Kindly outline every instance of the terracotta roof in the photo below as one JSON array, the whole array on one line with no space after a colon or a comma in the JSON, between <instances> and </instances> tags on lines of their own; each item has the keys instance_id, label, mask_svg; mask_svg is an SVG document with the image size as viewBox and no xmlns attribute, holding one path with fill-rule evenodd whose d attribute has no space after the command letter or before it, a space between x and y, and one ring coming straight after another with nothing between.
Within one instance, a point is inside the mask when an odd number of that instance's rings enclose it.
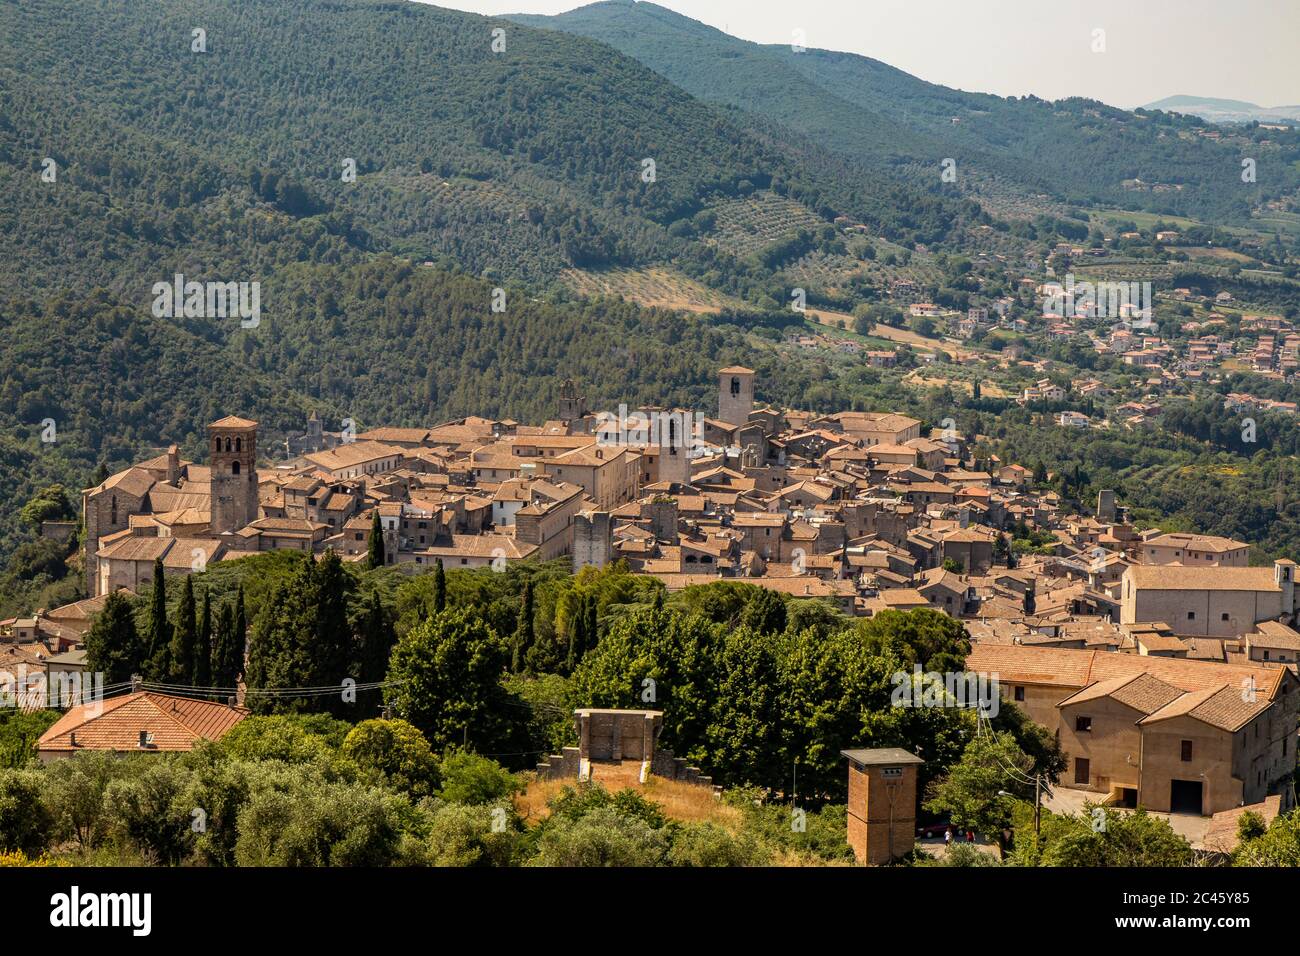
<instances>
[{"instance_id":1,"label":"terracotta roof","mask_svg":"<svg viewBox=\"0 0 1300 956\"><path fill-rule=\"evenodd\" d=\"M1274 577L1274 570L1270 567L1201 567L1195 568L1176 565L1155 566L1147 565L1133 565L1125 571L1126 576L1130 575L1135 587L1156 590L1202 590L1219 591L1223 590L1277 592L1281 590Z\"/></svg>"},{"instance_id":2,"label":"terracotta roof","mask_svg":"<svg viewBox=\"0 0 1300 956\"><path fill-rule=\"evenodd\" d=\"M1123 675L1094 683L1060 702L1058 706L1073 705L1108 697L1145 715L1151 714L1184 695L1183 691L1147 673Z\"/></svg>"},{"instance_id":3,"label":"terracotta roof","mask_svg":"<svg viewBox=\"0 0 1300 956\"><path fill-rule=\"evenodd\" d=\"M1139 722L1145 725L1182 716L1189 716L1215 727L1234 733L1270 707L1270 701L1260 694L1250 701L1239 684L1226 684L1217 688L1209 688L1187 693Z\"/></svg>"},{"instance_id":4,"label":"terracotta roof","mask_svg":"<svg viewBox=\"0 0 1300 956\"><path fill-rule=\"evenodd\" d=\"M258 422L231 415L223 418L210 424L208 428L237 429L250 429L258 427Z\"/></svg>"},{"instance_id":5,"label":"terracotta roof","mask_svg":"<svg viewBox=\"0 0 1300 956\"><path fill-rule=\"evenodd\" d=\"M96 490L119 490L136 497L143 497L156 482L153 476L146 470L136 467L132 467L116 474L105 480Z\"/></svg>"},{"instance_id":6,"label":"terracotta roof","mask_svg":"<svg viewBox=\"0 0 1300 956\"><path fill-rule=\"evenodd\" d=\"M1256 633L1246 634L1246 641L1253 646L1300 651L1300 633L1284 624L1276 621L1264 621L1256 624Z\"/></svg>"},{"instance_id":7,"label":"terracotta roof","mask_svg":"<svg viewBox=\"0 0 1300 956\"><path fill-rule=\"evenodd\" d=\"M325 451L307 454L303 457L314 465L331 471L393 457L401 458L404 449L372 441L357 441L340 445Z\"/></svg>"},{"instance_id":8,"label":"terracotta roof","mask_svg":"<svg viewBox=\"0 0 1300 956\"><path fill-rule=\"evenodd\" d=\"M219 739L249 714L247 710L222 703L163 695L147 691L142 691L73 707L43 734L38 741L38 751L71 752L82 749L121 751L140 751L140 732L152 734L152 743L146 749L156 751L189 751L198 739ZM72 742L72 733L76 733L76 746Z\"/></svg>"},{"instance_id":9,"label":"terracotta roof","mask_svg":"<svg viewBox=\"0 0 1300 956\"><path fill-rule=\"evenodd\" d=\"M1145 544L1163 547L1181 547L1199 551L1222 553L1248 548L1246 543L1219 536L1179 533L1165 533L1147 540Z\"/></svg>"},{"instance_id":10,"label":"terracotta roof","mask_svg":"<svg viewBox=\"0 0 1300 956\"><path fill-rule=\"evenodd\" d=\"M98 551L96 556L107 559L138 561L152 561L165 555L173 543L173 539L153 537L129 537Z\"/></svg>"},{"instance_id":11,"label":"terracotta roof","mask_svg":"<svg viewBox=\"0 0 1300 956\"><path fill-rule=\"evenodd\" d=\"M1081 688L1098 681L1141 672L1148 672L1183 691L1211 689L1218 690L1226 683L1239 688L1244 680L1255 679L1260 699L1269 699L1289 673L1285 668L1258 664L1232 664L1126 654L1111 651L1029 647L983 643L975 643L967 657L967 667L972 670L998 673L1002 683L1020 683Z\"/></svg>"}]
</instances>

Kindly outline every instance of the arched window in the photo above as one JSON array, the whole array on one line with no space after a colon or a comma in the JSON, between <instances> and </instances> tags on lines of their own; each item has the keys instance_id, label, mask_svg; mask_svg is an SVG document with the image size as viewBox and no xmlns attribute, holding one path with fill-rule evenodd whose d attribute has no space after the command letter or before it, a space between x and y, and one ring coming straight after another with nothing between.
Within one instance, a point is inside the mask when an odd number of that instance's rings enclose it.
<instances>
[{"instance_id":1,"label":"arched window","mask_svg":"<svg viewBox=\"0 0 1300 956\"><path fill-rule=\"evenodd\" d=\"M221 450L221 439L218 435L218 437L214 438L214 452L218 454Z\"/></svg>"},{"instance_id":2,"label":"arched window","mask_svg":"<svg viewBox=\"0 0 1300 956\"><path fill-rule=\"evenodd\" d=\"M118 513L116 497L115 495L111 497L111 501L110 524L116 524L118 520Z\"/></svg>"},{"instance_id":3,"label":"arched window","mask_svg":"<svg viewBox=\"0 0 1300 956\"><path fill-rule=\"evenodd\" d=\"M235 452L242 452L242 437L235 437Z\"/></svg>"},{"instance_id":4,"label":"arched window","mask_svg":"<svg viewBox=\"0 0 1300 956\"><path fill-rule=\"evenodd\" d=\"M237 459L236 461L232 462L232 474L236 475L240 474L240 463Z\"/></svg>"},{"instance_id":5,"label":"arched window","mask_svg":"<svg viewBox=\"0 0 1300 956\"><path fill-rule=\"evenodd\" d=\"M740 380L738 377L732 376L730 384L730 391L732 396L739 396L741 391Z\"/></svg>"}]
</instances>

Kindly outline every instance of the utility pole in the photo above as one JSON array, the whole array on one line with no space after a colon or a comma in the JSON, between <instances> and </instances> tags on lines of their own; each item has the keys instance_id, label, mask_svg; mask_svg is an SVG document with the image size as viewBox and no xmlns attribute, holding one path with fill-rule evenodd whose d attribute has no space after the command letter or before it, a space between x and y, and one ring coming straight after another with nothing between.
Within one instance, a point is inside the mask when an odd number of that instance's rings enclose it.
<instances>
[{"instance_id":1,"label":"utility pole","mask_svg":"<svg viewBox=\"0 0 1300 956\"><path fill-rule=\"evenodd\" d=\"M1037 849L1039 841L1040 831L1041 809L1041 785L1042 779L1041 774L1035 773L1035 784L1034 831L1035 833L1035 848Z\"/></svg>"}]
</instances>

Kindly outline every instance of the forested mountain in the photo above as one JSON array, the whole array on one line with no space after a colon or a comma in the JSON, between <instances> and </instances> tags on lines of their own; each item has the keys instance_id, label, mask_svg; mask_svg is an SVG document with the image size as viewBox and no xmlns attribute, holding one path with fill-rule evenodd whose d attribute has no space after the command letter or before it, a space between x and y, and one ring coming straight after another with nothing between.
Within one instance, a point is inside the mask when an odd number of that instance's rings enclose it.
<instances>
[{"instance_id":1,"label":"forested mountain","mask_svg":"<svg viewBox=\"0 0 1300 956\"><path fill-rule=\"evenodd\" d=\"M290 259L334 260L361 250L384 249L422 258L448 257L475 272L492 271L534 281L553 277L563 266L687 259L705 269L716 258L711 248L668 230L712 198L770 186L794 196L821 215L849 214L902 239L940 240L952 230L965 207L940 193L876 176L811 144L775 141L701 103L643 66L593 41L421 5L370 0L204 0L143 5L112 0L0 4L6 24L0 40L0 185L4 186L0 252L17 266L27 288L98 282L135 295L141 277L183 268L264 272ZM57 163L55 183L42 179L46 157ZM356 182L344 179L347 161L355 162ZM495 28L505 49L493 52Z\"/></svg>"},{"instance_id":2,"label":"forested mountain","mask_svg":"<svg viewBox=\"0 0 1300 956\"><path fill-rule=\"evenodd\" d=\"M690 220L706 205L763 190L800 206L813 223L846 214L901 242L940 242L982 217L971 203L883 175L796 136L775 137L739 115L702 103L639 63L595 41L413 3L370 0L173 0L145 5L121 0L0 0L0 456L0 492L18 505L49 480L81 489L101 462L116 467L170 441L192 449L206 422L232 411L262 420L270 440L298 426L310 409L371 424L428 422L470 412L532 419L551 412L556 383L573 375L606 400L658 400L704 386L712 357L745 358L737 330L696 328L628 306L540 305L546 289L564 268L665 263L747 298L785 297L775 256L739 258L704 239ZM152 315L153 286L177 273L200 281L260 283L261 326L246 330L237 319ZM0 556L10 551L18 530L13 508L0 517ZM506 313L489 310L495 284L510 286ZM57 442L39 440L46 417L56 421Z\"/></svg>"},{"instance_id":3,"label":"forested mountain","mask_svg":"<svg viewBox=\"0 0 1300 956\"><path fill-rule=\"evenodd\" d=\"M741 40L649 2L608 0L552 17L520 15L511 19L599 39L636 58L698 97L771 118L838 150L881 162L916 163L937 170L941 158L951 157L1020 194L1044 193L1066 201L1114 203L1166 213L1244 219L1261 199L1293 193L1300 181L1294 162L1300 158L1300 139L1293 133L1251 130L1239 144L1197 137L1195 118L1161 113L1129 112L1079 98L1050 102L1031 96L1017 98L959 91L926 82L868 57L811 48L796 52L791 45L762 45ZM1256 188L1245 190L1239 176L1242 155L1256 157L1260 171ZM1179 187L1163 191L1124 189L1125 180Z\"/></svg>"}]
</instances>

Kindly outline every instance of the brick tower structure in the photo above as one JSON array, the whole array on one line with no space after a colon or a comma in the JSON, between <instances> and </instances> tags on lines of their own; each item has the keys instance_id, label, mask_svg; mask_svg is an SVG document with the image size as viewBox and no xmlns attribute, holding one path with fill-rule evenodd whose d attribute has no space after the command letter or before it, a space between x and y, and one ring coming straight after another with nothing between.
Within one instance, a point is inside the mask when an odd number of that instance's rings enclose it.
<instances>
[{"instance_id":1,"label":"brick tower structure","mask_svg":"<svg viewBox=\"0 0 1300 956\"><path fill-rule=\"evenodd\" d=\"M886 864L909 853L914 845L918 769L925 761L900 748L846 750L841 752L849 761L847 838L859 862L874 865Z\"/></svg>"},{"instance_id":2,"label":"brick tower structure","mask_svg":"<svg viewBox=\"0 0 1300 956\"><path fill-rule=\"evenodd\" d=\"M239 530L258 518L259 507L258 478L255 465L258 422L228 415L208 426L209 438L211 482L210 527L214 536Z\"/></svg>"}]
</instances>

